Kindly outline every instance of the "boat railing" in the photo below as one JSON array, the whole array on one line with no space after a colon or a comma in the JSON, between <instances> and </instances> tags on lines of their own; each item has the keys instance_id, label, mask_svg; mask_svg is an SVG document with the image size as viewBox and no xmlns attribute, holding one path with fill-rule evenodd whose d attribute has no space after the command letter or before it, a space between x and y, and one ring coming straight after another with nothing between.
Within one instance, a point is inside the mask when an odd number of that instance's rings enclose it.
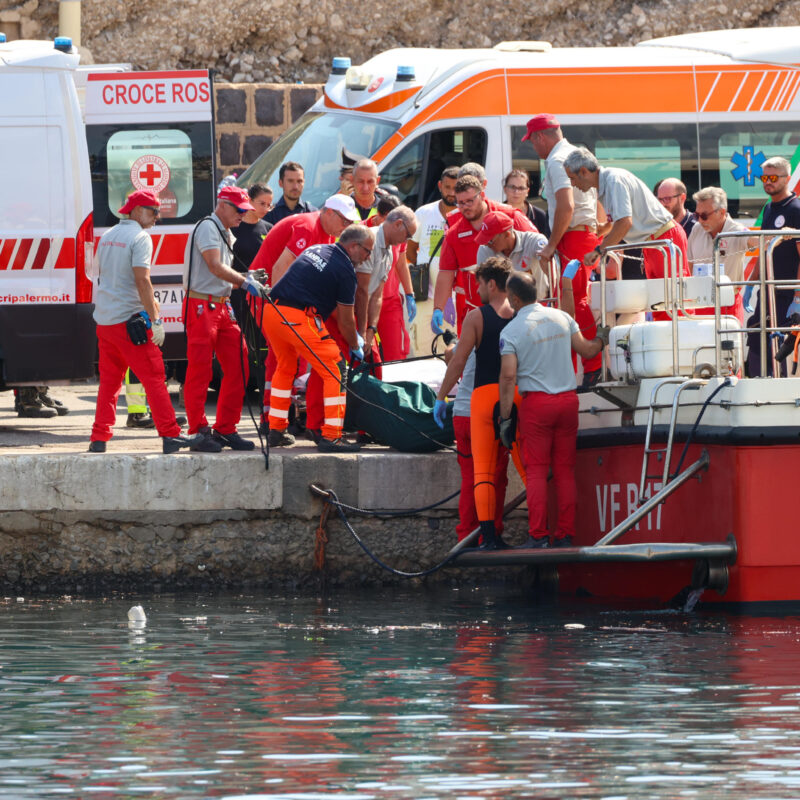
<instances>
[{"instance_id":1,"label":"boat railing","mask_svg":"<svg viewBox=\"0 0 800 800\"><path fill-rule=\"evenodd\" d=\"M672 347L673 375L679 374L679 344L678 323L679 317L686 314L685 305L684 284L680 279L683 275L683 254L672 240L656 240L644 242L620 244L602 248L599 265L601 298L600 305L601 323L607 325L607 299L606 294L607 274L607 262L612 252L624 255L626 251L638 251L648 249L656 250L663 255L665 266L663 278L664 284L664 309L672 324ZM602 352L602 368L601 379L604 383L608 381L608 354L605 347Z\"/></svg>"},{"instance_id":2,"label":"boat railing","mask_svg":"<svg viewBox=\"0 0 800 800\"><path fill-rule=\"evenodd\" d=\"M800 230L790 229L775 230L747 230L722 232L713 239L713 282L715 333L715 363L717 374L721 374L723 355L722 333L728 335L734 333L746 334L758 332L759 336L761 375L753 377L780 376L781 366L776 358L778 347L776 334L787 333L792 330L791 325L777 325L776 312L776 288L800 290L800 279L787 280L774 279L774 249L785 241L800 241ZM726 278L725 285L732 285L735 289L748 286L758 287L760 300L758 325L735 329L729 328L721 329L721 314L720 291L722 284L722 262L725 257L722 252L725 241L738 238L758 239L758 278L753 280L730 281ZM768 362L767 355L768 345L770 357Z\"/></svg>"}]
</instances>

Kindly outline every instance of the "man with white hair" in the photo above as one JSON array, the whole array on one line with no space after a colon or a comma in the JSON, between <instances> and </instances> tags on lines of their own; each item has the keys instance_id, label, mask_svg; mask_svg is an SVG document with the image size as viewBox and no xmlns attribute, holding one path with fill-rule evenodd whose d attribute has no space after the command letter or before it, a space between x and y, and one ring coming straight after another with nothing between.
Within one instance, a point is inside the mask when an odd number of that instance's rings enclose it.
<instances>
[{"instance_id":1,"label":"man with white hair","mask_svg":"<svg viewBox=\"0 0 800 800\"><path fill-rule=\"evenodd\" d=\"M601 167L596 158L587 148L579 147L570 152L564 162L564 168L573 186L585 192L596 188L599 200L613 226L604 237L602 246L607 247L619 244L624 240L630 243L642 243L648 241L671 240L683 255L683 274L689 275L686 236L682 228L642 181L632 173L622 168ZM649 278L663 278L665 273L664 255L653 248L643 248L645 274ZM597 246L583 256L583 264L593 266L600 257L601 246Z\"/></svg>"},{"instance_id":2,"label":"man with white hair","mask_svg":"<svg viewBox=\"0 0 800 800\"><path fill-rule=\"evenodd\" d=\"M727 211L727 195L721 187L707 187L701 189L692 196L696 206L697 221L688 238L688 253L690 264L713 263L714 240L720 233L747 230L745 226L733 220ZM750 239L743 237L733 237L720 240L720 262L723 273L733 282L744 280L744 262ZM734 314L744 325L744 314L741 296L743 287L735 287L735 305L721 309L723 314Z\"/></svg>"}]
</instances>

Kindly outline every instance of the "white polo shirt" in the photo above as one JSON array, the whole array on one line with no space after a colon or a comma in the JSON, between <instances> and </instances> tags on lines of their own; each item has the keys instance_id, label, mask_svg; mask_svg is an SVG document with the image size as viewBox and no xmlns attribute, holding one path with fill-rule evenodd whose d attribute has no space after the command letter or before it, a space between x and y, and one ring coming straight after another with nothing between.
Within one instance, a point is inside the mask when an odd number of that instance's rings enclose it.
<instances>
[{"instance_id":1,"label":"white polo shirt","mask_svg":"<svg viewBox=\"0 0 800 800\"><path fill-rule=\"evenodd\" d=\"M569 228L583 225L595 228L597 225L597 191L593 188L586 193L572 186L564 168L564 162L568 155L577 148L570 143L563 137L552 150L545 161L545 172L542 193L548 204L548 216L551 229L554 227L557 191L567 188L572 188L574 208Z\"/></svg>"},{"instance_id":2,"label":"white polo shirt","mask_svg":"<svg viewBox=\"0 0 800 800\"><path fill-rule=\"evenodd\" d=\"M537 302L523 307L501 332L500 345L501 355L515 354L517 358L517 384L520 392L534 391L555 394L576 389L576 380L571 358L572 351L571 336L580 330L575 320L563 311L543 306Z\"/></svg>"},{"instance_id":3,"label":"white polo shirt","mask_svg":"<svg viewBox=\"0 0 800 800\"><path fill-rule=\"evenodd\" d=\"M205 294L224 297L231 295L232 285L212 274L202 255L207 250L219 249L221 262L228 267L232 267L233 261L232 247L234 240L230 231L226 229L215 213L210 218L202 220L197 226L193 235L194 241L192 247L192 235L188 238L191 251L185 261L186 265L191 264L191 286L188 285L189 275L188 265L184 267L183 282L184 289L189 289Z\"/></svg>"},{"instance_id":4,"label":"white polo shirt","mask_svg":"<svg viewBox=\"0 0 800 800\"><path fill-rule=\"evenodd\" d=\"M724 269L724 274L734 282L743 280L745 255L748 248L748 237L733 237L720 240L720 262ZM693 228L688 238L688 255L690 263L713 263L713 239L698 222ZM733 220L727 213L721 232L739 231L748 230L745 226ZM736 291L740 291L744 287L737 287Z\"/></svg>"},{"instance_id":5,"label":"white polo shirt","mask_svg":"<svg viewBox=\"0 0 800 800\"><path fill-rule=\"evenodd\" d=\"M94 307L93 318L98 325L114 325L124 322L134 315L144 310L136 286L133 268L150 268L153 248L152 238L134 219L124 219L105 233L98 244L97 253L99 276L93 299Z\"/></svg>"}]
</instances>

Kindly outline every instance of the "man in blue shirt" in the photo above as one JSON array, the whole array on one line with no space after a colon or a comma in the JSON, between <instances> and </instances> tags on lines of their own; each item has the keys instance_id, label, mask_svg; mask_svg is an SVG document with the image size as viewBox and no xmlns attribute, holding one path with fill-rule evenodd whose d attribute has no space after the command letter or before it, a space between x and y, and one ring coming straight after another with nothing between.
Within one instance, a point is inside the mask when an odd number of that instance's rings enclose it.
<instances>
[{"instance_id":1,"label":"man in blue shirt","mask_svg":"<svg viewBox=\"0 0 800 800\"><path fill-rule=\"evenodd\" d=\"M304 169L299 163L290 161L282 164L279 170L279 185L283 192L282 197L264 217L264 221L272 225L291 215L310 212L318 210L315 206L302 200L301 197L304 186Z\"/></svg>"},{"instance_id":2,"label":"man in blue shirt","mask_svg":"<svg viewBox=\"0 0 800 800\"><path fill-rule=\"evenodd\" d=\"M305 358L314 372L323 380L324 417L318 447L321 452L349 452L359 448L341 439L345 411L344 362L339 347L326 328L325 321L335 312L339 330L355 356L363 360L363 338L357 333L354 310L357 281L355 267L369 257L375 244L374 231L366 226L355 225L346 228L336 244L310 246L293 263L272 290L269 303L265 305L262 326L277 360L277 367L273 376L268 417L270 429L268 440L271 447L292 445L295 439L287 431L292 388L298 356Z\"/></svg>"}]
</instances>

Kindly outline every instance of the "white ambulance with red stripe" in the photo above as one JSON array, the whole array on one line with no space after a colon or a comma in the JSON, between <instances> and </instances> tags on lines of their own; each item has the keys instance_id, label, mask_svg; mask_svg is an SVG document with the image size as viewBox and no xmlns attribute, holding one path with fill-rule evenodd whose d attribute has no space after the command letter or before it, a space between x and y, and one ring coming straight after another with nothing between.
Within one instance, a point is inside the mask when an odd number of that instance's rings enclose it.
<instances>
[{"instance_id":1,"label":"white ambulance with red stripe","mask_svg":"<svg viewBox=\"0 0 800 800\"><path fill-rule=\"evenodd\" d=\"M142 187L155 190L162 201L162 219L151 231L154 241L152 280L167 328L166 358L185 358L181 321L183 260L193 224L213 210L215 193L212 89L209 71L133 72L125 67L80 67L78 54L67 38L54 41L0 42L0 178L0 389L23 385L55 384L90 378L95 375L96 345L92 315L92 284L89 275L95 241L120 219L118 212L129 192Z\"/></svg>"}]
</instances>

